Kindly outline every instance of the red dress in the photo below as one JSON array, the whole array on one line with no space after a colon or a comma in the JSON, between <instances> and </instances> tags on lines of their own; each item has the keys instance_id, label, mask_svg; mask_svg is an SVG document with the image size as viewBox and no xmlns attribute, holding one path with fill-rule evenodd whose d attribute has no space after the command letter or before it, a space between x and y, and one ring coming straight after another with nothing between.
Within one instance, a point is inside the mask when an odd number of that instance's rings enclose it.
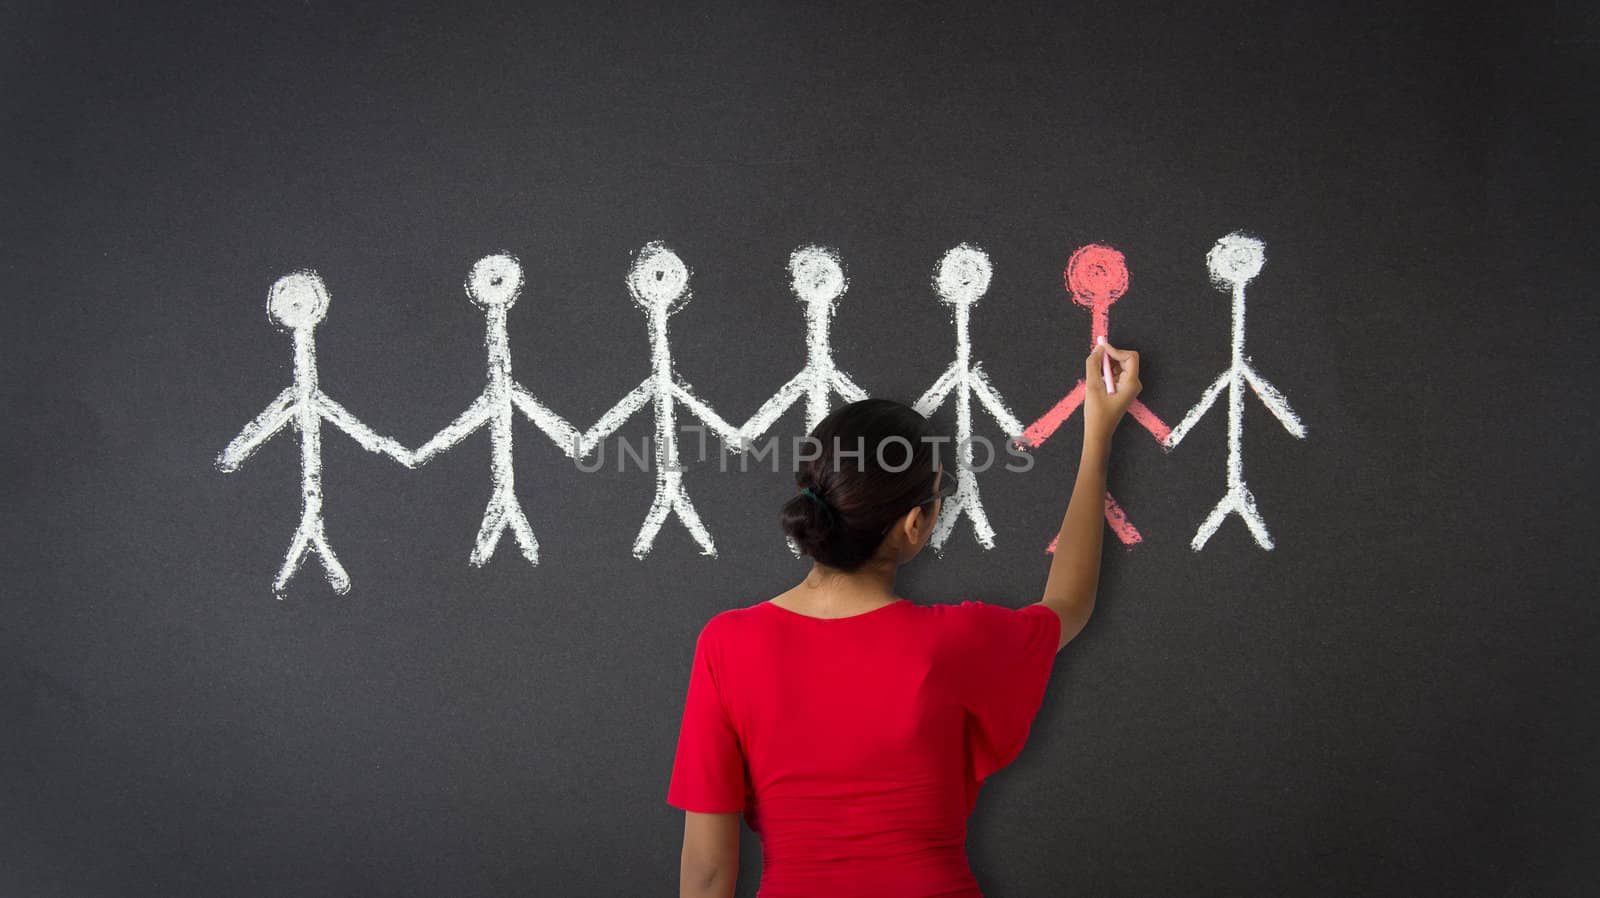
<instances>
[{"instance_id":1,"label":"red dress","mask_svg":"<svg viewBox=\"0 0 1600 898\"><path fill-rule=\"evenodd\" d=\"M966 822L984 780L1019 755L1042 699L1058 648L1060 621L1053 609L1036 604L1017 609L981 602L922 605L903 599L863 614L832 620L809 617L768 602L718 613L704 626L697 640L667 802L682 810L712 813L744 812L747 825L761 836L764 860L759 898L959 898L982 898L965 853Z\"/></svg>"}]
</instances>

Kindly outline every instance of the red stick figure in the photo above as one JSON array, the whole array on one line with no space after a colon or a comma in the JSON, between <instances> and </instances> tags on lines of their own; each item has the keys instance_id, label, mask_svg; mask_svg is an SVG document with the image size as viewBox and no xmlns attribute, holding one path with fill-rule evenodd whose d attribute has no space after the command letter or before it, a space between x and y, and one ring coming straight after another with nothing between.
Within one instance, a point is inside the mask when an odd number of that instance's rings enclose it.
<instances>
[{"instance_id":1,"label":"red stick figure","mask_svg":"<svg viewBox=\"0 0 1600 898\"><path fill-rule=\"evenodd\" d=\"M1129 274L1123 254L1110 246L1089 243L1073 253L1064 271L1065 286L1075 302L1091 309L1093 316L1091 347L1108 334L1109 307L1126 292L1129 284ZM1074 388L1050 410L1028 427L1017 441L1020 446L1038 448L1078 409L1085 399L1086 383L1081 377ZM1109 526L1125 545L1131 546L1142 541L1142 537L1109 491L1105 495L1104 512ZM1128 409L1134 418L1163 446L1171 429L1159 417L1136 398ZM1046 551L1055 552L1056 540L1052 539Z\"/></svg>"}]
</instances>

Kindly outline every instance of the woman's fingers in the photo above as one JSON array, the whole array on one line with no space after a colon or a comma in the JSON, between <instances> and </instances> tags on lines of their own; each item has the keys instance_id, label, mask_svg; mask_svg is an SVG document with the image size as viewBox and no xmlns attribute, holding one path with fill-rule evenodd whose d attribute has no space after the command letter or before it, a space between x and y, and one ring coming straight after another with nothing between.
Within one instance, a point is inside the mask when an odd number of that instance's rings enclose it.
<instances>
[{"instance_id":1,"label":"woman's fingers","mask_svg":"<svg viewBox=\"0 0 1600 898\"><path fill-rule=\"evenodd\" d=\"M1096 345L1085 362L1085 383L1098 393L1106 390L1104 372L1107 366L1102 360L1108 361L1111 372L1110 380L1116 393L1130 398L1140 392L1139 373L1139 355L1137 351L1120 349L1106 341Z\"/></svg>"},{"instance_id":2,"label":"woman's fingers","mask_svg":"<svg viewBox=\"0 0 1600 898\"><path fill-rule=\"evenodd\" d=\"M1108 359L1110 363L1111 381L1119 393L1138 385L1140 361L1138 351L1119 349L1108 342L1096 345L1085 361L1085 381L1087 385L1100 391L1105 391L1104 366L1101 359Z\"/></svg>"},{"instance_id":3,"label":"woman's fingers","mask_svg":"<svg viewBox=\"0 0 1600 898\"><path fill-rule=\"evenodd\" d=\"M1120 387L1137 380L1139 375L1139 355L1137 351L1119 349L1107 343L1104 347L1108 356L1113 360L1114 381Z\"/></svg>"}]
</instances>

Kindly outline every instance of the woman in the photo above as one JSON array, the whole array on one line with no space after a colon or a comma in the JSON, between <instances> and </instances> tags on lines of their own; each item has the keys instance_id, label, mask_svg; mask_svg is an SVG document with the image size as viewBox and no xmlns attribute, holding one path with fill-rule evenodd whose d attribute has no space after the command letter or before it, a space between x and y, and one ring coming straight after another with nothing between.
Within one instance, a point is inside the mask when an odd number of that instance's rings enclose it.
<instances>
[{"instance_id":1,"label":"woman","mask_svg":"<svg viewBox=\"0 0 1600 898\"><path fill-rule=\"evenodd\" d=\"M895 571L924 547L953 483L935 460L937 447L925 418L900 403L875 398L843 406L813 431L822 453L796 470L800 490L782 509L782 527L815 564L803 582L769 601L723 612L710 619L698 637L667 801L686 812L680 876L682 898L734 895L738 867L739 811L763 842L762 898L982 898L965 856L966 822L984 780L1018 756L1039 707L1056 653L1082 630L1095 604L1102 540L1102 505L1112 432L1140 388L1138 354L1102 344L1086 359L1085 435L1078 474L1041 601L1020 609L979 602L918 605L894 594ZM1103 351L1112 361L1115 392L1108 393L1101 375Z\"/></svg>"}]
</instances>

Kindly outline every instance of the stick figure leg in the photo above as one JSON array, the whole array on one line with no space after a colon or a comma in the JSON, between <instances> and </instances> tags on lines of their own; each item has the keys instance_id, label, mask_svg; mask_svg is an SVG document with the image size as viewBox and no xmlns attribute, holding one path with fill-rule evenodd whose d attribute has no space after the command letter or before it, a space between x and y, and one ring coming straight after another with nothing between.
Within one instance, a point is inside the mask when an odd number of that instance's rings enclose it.
<instances>
[{"instance_id":1,"label":"stick figure leg","mask_svg":"<svg viewBox=\"0 0 1600 898\"><path fill-rule=\"evenodd\" d=\"M1200 551L1209 539L1217 530L1228 513L1233 510L1232 496L1231 493L1222 498L1214 507L1199 527L1191 542L1191 548L1195 551Z\"/></svg>"},{"instance_id":2,"label":"stick figure leg","mask_svg":"<svg viewBox=\"0 0 1600 898\"><path fill-rule=\"evenodd\" d=\"M951 533L965 506L967 497L965 491L958 489L957 495L951 498L942 510L930 537L929 545L937 553L941 553L943 545Z\"/></svg>"},{"instance_id":3,"label":"stick figure leg","mask_svg":"<svg viewBox=\"0 0 1600 898\"><path fill-rule=\"evenodd\" d=\"M994 531L989 522L986 513L976 495L974 495L970 505L966 510L972 523L977 540L985 549L992 549L994 545Z\"/></svg>"},{"instance_id":4,"label":"stick figure leg","mask_svg":"<svg viewBox=\"0 0 1600 898\"><path fill-rule=\"evenodd\" d=\"M1104 516L1108 525L1123 544L1131 548L1135 544L1142 542L1142 536L1126 515L1111 493L1107 490L1104 503ZM1045 550L1047 554L1054 554L1058 546L1059 534L1050 541Z\"/></svg>"},{"instance_id":5,"label":"stick figure leg","mask_svg":"<svg viewBox=\"0 0 1600 898\"><path fill-rule=\"evenodd\" d=\"M1128 518L1125 512L1109 491L1105 494L1104 513L1107 522L1110 527L1124 545L1131 546L1142 541L1142 535Z\"/></svg>"},{"instance_id":6,"label":"stick figure leg","mask_svg":"<svg viewBox=\"0 0 1600 898\"><path fill-rule=\"evenodd\" d=\"M309 521L303 520L297 529L283 563L273 583L273 591L281 599L288 582L297 571L308 548L310 531Z\"/></svg>"},{"instance_id":7,"label":"stick figure leg","mask_svg":"<svg viewBox=\"0 0 1600 898\"><path fill-rule=\"evenodd\" d=\"M487 506L469 561L472 565L481 567L492 557L504 528L506 511L504 502L501 496L495 495Z\"/></svg>"},{"instance_id":8,"label":"stick figure leg","mask_svg":"<svg viewBox=\"0 0 1600 898\"><path fill-rule=\"evenodd\" d=\"M1263 519L1258 511L1253 494L1241 483L1236 503L1236 509L1262 549L1271 550L1274 546Z\"/></svg>"},{"instance_id":9,"label":"stick figure leg","mask_svg":"<svg viewBox=\"0 0 1600 898\"><path fill-rule=\"evenodd\" d=\"M351 584L347 573L327 542L325 535L319 527L318 532L311 537L310 544L319 556L324 568L327 580L336 593L345 594L350 590Z\"/></svg>"},{"instance_id":10,"label":"stick figure leg","mask_svg":"<svg viewBox=\"0 0 1600 898\"><path fill-rule=\"evenodd\" d=\"M538 545L531 528L522 510L513 497L505 516L505 521L510 527L524 557L530 564L538 565Z\"/></svg>"},{"instance_id":11,"label":"stick figure leg","mask_svg":"<svg viewBox=\"0 0 1600 898\"><path fill-rule=\"evenodd\" d=\"M673 507L689 531L701 548L702 554L715 557L717 553L708 531L701 520L687 495L681 492L673 501Z\"/></svg>"},{"instance_id":12,"label":"stick figure leg","mask_svg":"<svg viewBox=\"0 0 1600 898\"><path fill-rule=\"evenodd\" d=\"M667 495L667 483L658 483L656 492L649 510L633 545L633 555L641 560L647 556L653 545L653 540L672 507L671 497Z\"/></svg>"}]
</instances>

